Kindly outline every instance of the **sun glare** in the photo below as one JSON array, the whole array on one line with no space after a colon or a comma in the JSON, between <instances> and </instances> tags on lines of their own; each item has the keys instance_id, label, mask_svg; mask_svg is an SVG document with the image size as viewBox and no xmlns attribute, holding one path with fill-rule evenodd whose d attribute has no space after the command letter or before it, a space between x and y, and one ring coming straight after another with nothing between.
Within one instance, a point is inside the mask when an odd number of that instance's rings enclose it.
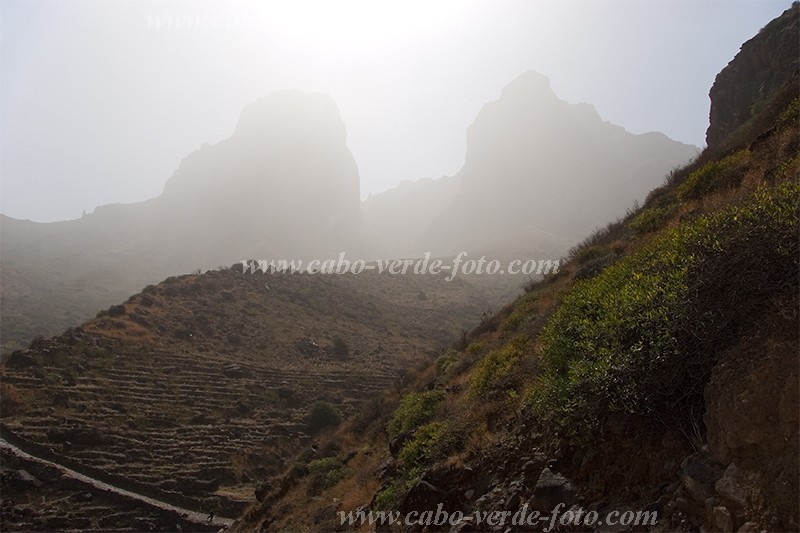
<instances>
[{"instance_id":1,"label":"sun glare","mask_svg":"<svg viewBox=\"0 0 800 533\"><path fill-rule=\"evenodd\" d=\"M268 17L273 26L286 35L306 42L374 45L417 36L430 32L456 26L471 3L459 0L384 2L372 0L345 0L333 2L329 0L303 0L264 4L264 16Z\"/></svg>"}]
</instances>

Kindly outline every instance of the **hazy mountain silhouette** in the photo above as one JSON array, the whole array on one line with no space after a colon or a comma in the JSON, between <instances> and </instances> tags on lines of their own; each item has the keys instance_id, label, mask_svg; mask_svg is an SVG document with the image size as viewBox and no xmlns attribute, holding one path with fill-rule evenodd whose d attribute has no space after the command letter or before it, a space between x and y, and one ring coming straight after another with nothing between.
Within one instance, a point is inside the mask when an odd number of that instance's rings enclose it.
<instances>
[{"instance_id":1,"label":"hazy mountain silhouette","mask_svg":"<svg viewBox=\"0 0 800 533\"><path fill-rule=\"evenodd\" d=\"M370 212L368 228L386 233L383 241L400 241L403 253L414 255L430 251L437 255L448 255L462 251L489 250L502 255L519 252L521 242L530 253L563 252L585 234L618 216L662 181L671 169L685 162L698 152L696 147L671 140L661 133L631 134L621 127L602 120L592 105L570 104L556 98L545 76L529 70L504 88L500 98L484 106L468 130L465 164L456 177L459 189L448 203L438 202L440 213L424 216L431 224L423 234L416 225L393 226L390 221L399 213L418 213L416 207L437 183L403 185L371 200L382 208Z\"/></svg>"},{"instance_id":2,"label":"hazy mountain silhouette","mask_svg":"<svg viewBox=\"0 0 800 533\"><path fill-rule=\"evenodd\" d=\"M602 120L590 104L572 105L557 99L544 76L528 71L505 88L500 99L485 105L467 133L467 153L464 168L455 176L409 182L365 201L363 229L357 165L346 143L346 129L335 103L326 94L278 91L245 107L231 137L193 152L183 160L159 197L140 203L105 205L81 219L47 224L1 218L3 348L17 348L39 334L53 334L78 323L136 291L167 276L225 265L246 258L326 258L343 251L367 259L433 254L443 256L464 250L502 256L556 258L595 226L602 225L662 181L667 171L692 156L696 148L669 140L662 134L633 135Z\"/></svg>"},{"instance_id":3,"label":"hazy mountain silhouette","mask_svg":"<svg viewBox=\"0 0 800 533\"><path fill-rule=\"evenodd\" d=\"M226 265L244 258L291 257L307 258L331 255L345 248L359 249L356 240L361 220L358 169L346 142L345 126L332 99L325 94L294 91L275 92L245 107L232 137L213 145L206 145L186 157L166 184L163 194L143 203L106 205L78 220L44 224L2 217L2 283L3 342L25 342L38 333L54 333L84 320L90 315L146 285L173 274Z\"/></svg>"},{"instance_id":4,"label":"hazy mountain silhouette","mask_svg":"<svg viewBox=\"0 0 800 533\"><path fill-rule=\"evenodd\" d=\"M445 252L487 246L511 232L517 233L526 228L538 229L573 241L615 217L661 182L668 171L693 156L698 151L695 147L676 142L659 133L634 135L601 119L592 105L570 104L558 99L551 90L547 78L535 72L527 72L508 85L498 100L485 105L467 132L467 149L461 190L453 203L432 226L425 239L427 246Z\"/></svg>"}]
</instances>

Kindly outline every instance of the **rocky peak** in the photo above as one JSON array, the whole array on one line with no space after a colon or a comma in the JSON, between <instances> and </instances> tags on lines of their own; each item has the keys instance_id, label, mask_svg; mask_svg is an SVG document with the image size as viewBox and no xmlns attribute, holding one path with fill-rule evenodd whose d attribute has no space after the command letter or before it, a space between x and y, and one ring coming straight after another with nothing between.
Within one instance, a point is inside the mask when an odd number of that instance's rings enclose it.
<instances>
[{"instance_id":1,"label":"rocky peak","mask_svg":"<svg viewBox=\"0 0 800 533\"><path fill-rule=\"evenodd\" d=\"M553 100L557 99L550 86L549 78L541 73L529 70L525 72L506 86L501 93L503 98L517 98L519 97L530 98L535 95L539 99Z\"/></svg>"},{"instance_id":2,"label":"rocky peak","mask_svg":"<svg viewBox=\"0 0 800 533\"><path fill-rule=\"evenodd\" d=\"M710 91L711 106L709 119L710 124L706 134L706 141L709 146L717 144L744 123L759 112L773 94L796 75L800 69L800 51L798 47L800 40L800 2L795 2L783 14L766 25L756 36L745 42L733 60L718 74Z\"/></svg>"},{"instance_id":3,"label":"rocky peak","mask_svg":"<svg viewBox=\"0 0 800 533\"><path fill-rule=\"evenodd\" d=\"M273 143L282 140L287 143L301 141L323 141L342 146L346 140L345 124L335 103L329 95L322 93L307 93L297 90L276 91L245 106L241 114L234 134L234 138L257 142Z\"/></svg>"},{"instance_id":4,"label":"rocky peak","mask_svg":"<svg viewBox=\"0 0 800 533\"><path fill-rule=\"evenodd\" d=\"M607 222L661 182L667 171L694 156L696 149L655 134L635 135L602 119L591 104L571 104L558 98L544 75L529 70L506 86L498 99L484 105L467 131L467 147L459 191L444 213L432 224L424 240L424 248L444 254L495 247L500 242L524 242L539 249L576 238Z\"/></svg>"},{"instance_id":5,"label":"rocky peak","mask_svg":"<svg viewBox=\"0 0 800 533\"><path fill-rule=\"evenodd\" d=\"M170 226L178 213L181 227L193 233L202 233L206 242L215 234L222 243L230 243L232 234L241 242L236 249L225 249L234 258L256 247L265 247L271 253L308 255L321 254L322 244L337 240L336 246L344 246L342 241L357 233L361 219L358 169L346 142L346 129L337 106L327 94L290 90L274 92L248 105L243 109L233 135L217 144L204 146L185 158L167 184L163 195L158 201L163 218L162 228Z\"/></svg>"}]
</instances>

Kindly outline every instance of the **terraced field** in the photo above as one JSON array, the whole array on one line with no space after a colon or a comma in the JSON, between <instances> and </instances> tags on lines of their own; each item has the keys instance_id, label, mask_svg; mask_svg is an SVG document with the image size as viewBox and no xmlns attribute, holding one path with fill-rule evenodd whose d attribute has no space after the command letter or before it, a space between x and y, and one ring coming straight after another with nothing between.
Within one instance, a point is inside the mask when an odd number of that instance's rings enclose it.
<instances>
[{"instance_id":1,"label":"terraced field","mask_svg":"<svg viewBox=\"0 0 800 533\"><path fill-rule=\"evenodd\" d=\"M4 496L0 510L0 526L3 531L56 530L124 530L153 531L157 530L178 531L216 531L231 524L230 520L214 516L210 520L207 514L176 507L99 482L57 465L29 455L0 439L0 491Z\"/></svg>"},{"instance_id":2,"label":"terraced field","mask_svg":"<svg viewBox=\"0 0 800 533\"><path fill-rule=\"evenodd\" d=\"M252 500L254 487L314 440L305 422L311 405L318 400L330 403L346 417L355 414L362 403L383 394L400 380L399 370L434 354L480 314L485 304L475 296L473 287L428 276L270 276L243 274L236 268L168 279L57 338L33 341L31 348L5 357L0 378L3 431L62 464L153 497L196 510L216 509L219 515L234 517Z\"/></svg>"}]
</instances>

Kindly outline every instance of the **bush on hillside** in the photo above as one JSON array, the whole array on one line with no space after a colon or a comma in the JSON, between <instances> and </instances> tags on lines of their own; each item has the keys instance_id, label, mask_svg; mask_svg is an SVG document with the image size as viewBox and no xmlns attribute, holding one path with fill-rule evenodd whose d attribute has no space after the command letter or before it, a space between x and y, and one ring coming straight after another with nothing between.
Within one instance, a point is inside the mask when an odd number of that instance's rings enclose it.
<instances>
[{"instance_id":1,"label":"bush on hillside","mask_svg":"<svg viewBox=\"0 0 800 533\"><path fill-rule=\"evenodd\" d=\"M677 188L677 195L680 200L694 200L699 199L711 193L722 189L736 187L740 185L746 171L747 150L742 149L720 160L708 162L688 176Z\"/></svg>"},{"instance_id":2,"label":"bush on hillside","mask_svg":"<svg viewBox=\"0 0 800 533\"><path fill-rule=\"evenodd\" d=\"M412 437L405 442L397 458L397 469L395 475L381 490L375 497L375 508L379 510L396 509L401 503L403 498L431 465L436 461L444 457L453 446L451 435L446 424L442 422L431 422L420 427L415 431Z\"/></svg>"},{"instance_id":3,"label":"bush on hillside","mask_svg":"<svg viewBox=\"0 0 800 533\"><path fill-rule=\"evenodd\" d=\"M663 207L657 207L645 209L641 211L629 222L628 226L631 230L640 235L657 231L663 228L676 211L676 206L667 206Z\"/></svg>"},{"instance_id":4,"label":"bush on hillside","mask_svg":"<svg viewBox=\"0 0 800 533\"><path fill-rule=\"evenodd\" d=\"M346 466L338 457L327 457L310 461L307 466L309 478L309 491L315 495L332 486L345 477L347 470Z\"/></svg>"},{"instance_id":5,"label":"bush on hillside","mask_svg":"<svg viewBox=\"0 0 800 533\"><path fill-rule=\"evenodd\" d=\"M395 412L394 416L389 423L387 428L389 435L393 437L401 433L415 429L432 418L440 404L446 396L445 392L441 390L431 390L433 391L415 392L408 393L404 396Z\"/></svg>"},{"instance_id":6,"label":"bush on hillside","mask_svg":"<svg viewBox=\"0 0 800 533\"><path fill-rule=\"evenodd\" d=\"M527 335L521 334L509 340L506 344L491 351L479 361L476 364L470 378L470 392L475 395L482 396L488 396L497 391L504 392L511 384L509 379L514 369L518 368L519 364L530 352L530 344Z\"/></svg>"},{"instance_id":7,"label":"bush on hillside","mask_svg":"<svg viewBox=\"0 0 800 533\"><path fill-rule=\"evenodd\" d=\"M310 433L314 434L318 433L324 429L337 426L341 423L342 419L341 415L337 409L329 403L322 401L317 401L312 406L309 411L307 418L307 426Z\"/></svg>"},{"instance_id":8,"label":"bush on hillside","mask_svg":"<svg viewBox=\"0 0 800 533\"><path fill-rule=\"evenodd\" d=\"M636 254L629 256L591 280L575 284L540 334L542 375L529 400L539 416L570 435L588 438L612 411L663 418L702 408L702 392L717 355L738 338L745 327L760 317L764 308L776 297L796 298L798 287L798 206L800 187L797 183L785 183L778 188L758 190L747 204L728 208L665 232L644 245Z\"/></svg>"}]
</instances>

